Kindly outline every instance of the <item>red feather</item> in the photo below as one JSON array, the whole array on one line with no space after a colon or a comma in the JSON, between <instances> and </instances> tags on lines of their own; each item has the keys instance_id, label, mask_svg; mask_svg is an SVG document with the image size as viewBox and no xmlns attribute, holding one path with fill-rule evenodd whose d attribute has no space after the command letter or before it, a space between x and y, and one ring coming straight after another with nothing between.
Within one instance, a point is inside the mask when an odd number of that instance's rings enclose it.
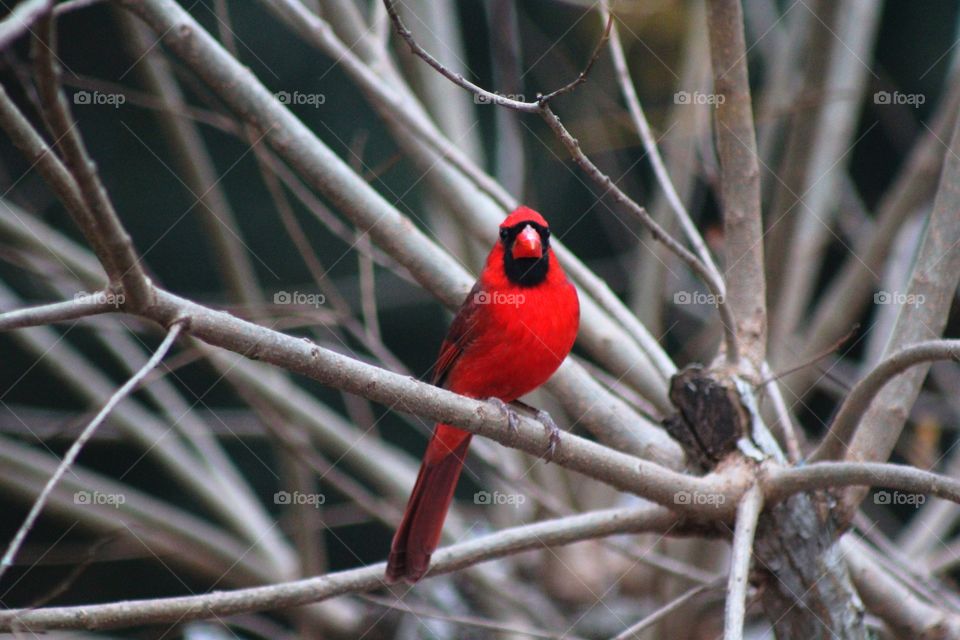
<instances>
[{"instance_id":1,"label":"red feather","mask_svg":"<svg viewBox=\"0 0 960 640\"><path fill-rule=\"evenodd\" d=\"M433 374L433 383L466 396L483 399L493 397L509 403L539 387L554 373L572 348L579 325L579 304L575 288L569 283L553 252L548 253L549 266L544 280L532 286L524 286L509 280L504 267L504 245L498 241L490 252L480 277L455 316L441 349ZM402 580L415 582L427 571L431 554L438 545L443 525L463 464L471 434L450 425L437 424L425 454L422 465L403 518L393 540L386 573L387 582ZM547 222L536 211L520 206L504 220L500 229L509 229L528 222L548 229Z\"/></svg>"}]
</instances>

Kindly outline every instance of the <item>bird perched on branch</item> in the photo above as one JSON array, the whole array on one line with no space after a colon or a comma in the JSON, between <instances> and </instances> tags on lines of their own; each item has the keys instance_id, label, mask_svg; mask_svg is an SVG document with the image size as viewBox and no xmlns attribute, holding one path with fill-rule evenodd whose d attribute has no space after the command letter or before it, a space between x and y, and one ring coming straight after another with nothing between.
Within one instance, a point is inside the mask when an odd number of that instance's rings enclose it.
<instances>
[{"instance_id":1,"label":"bird perched on branch","mask_svg":"<svg viewBox=\"0 0 960 640\"><path fill-rule=\"evenodd\" d=\"M577 293L550 248L550 228L545 219L535 211L521 205L500 224L499 239L488 256L483 271L452 322L433 371L433 384L470 397L495 400L502 406L513 426L517 415L506 405L542 385L558 368L573 346L579 326L579 305ZM417 582L428 569L430 557L437 546L472 435L454 426L440 423L436 425L399 528L393 539L386 572L387 582ZM557 427L544 411L536 414L551 434L549 456L558 439Z\"/></svg>"}]
</instances>

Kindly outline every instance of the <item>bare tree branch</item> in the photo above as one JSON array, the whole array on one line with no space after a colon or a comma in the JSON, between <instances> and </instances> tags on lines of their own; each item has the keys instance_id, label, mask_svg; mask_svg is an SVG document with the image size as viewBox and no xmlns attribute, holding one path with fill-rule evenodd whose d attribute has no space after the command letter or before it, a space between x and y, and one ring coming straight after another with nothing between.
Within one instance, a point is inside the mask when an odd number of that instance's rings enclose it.
<instances>
[{"instance_id":1,"label":"bare tree branch","mask_svg":"<svg viewBox=\"0 0 960 640\"><path fill-rule=\"evenodd\" d=\"M66 166L76 181L77 188L93 225L86 233L92 233L104 251L100 257L112 280L122 285L129 304L143 306L149 304L150 285L137 256L129 236L121 224L82 140L77 123L73 121L60 85L60 67L54 53L56 48L55 21L49 13L40 20L33 48L38 88L43 114L56 142L61 148Z\"/></svg>"},{"instance_id":2,"label":"bare tree branch","mask_svg":"<svg viewBox=\"0 0 960 640\"><path fill-rule=\"evenodd\" d=\"M173 323L165 338L157 350L144 366L122 386L118 390L82 432L63 457L58 467L34 503L27 517L17 531L0 561L0 579L11 565L26 536L39 516L51 492L76 459L83 447L115 406L131 393L147 374L155 368L164 357L179 335L183 327L181 323Z\"/></svg>"},{"instance_id":3,"label":"bare tree branch","mask_svg":"<svg viewBox=\"0 0 960 640\"><path fill-rule=\"evenodd\" d=\"M668 172L649 124L644 113L632 81L617 26L613 24L610 35L609 46L619 85L635 128L639 134L665 198L680 224L688 240L695 250L696 254L706 267L719 281L722 276L680 197ZM613 15L604 1L601 13L604 20L609 22Z\"/></svg>"},{"instance_id":4,"label":"bare tree branch","mask_svg":"<svg viewBox=\"0 0 960 640\"><path fill-rule=\"evenodd\" d=\"M885 355L912 344L940 337L946 324L950 308L960 281L960 216L956 215L960 208L960 123L955 128L949 145L933 209L924 231L922 243L914 263L905 299L913 304L903 304L885 349ZM923 365L913 369L884 387L863 417L846 454L848 460L883 460L888 457L900 435L929 367Z\"/></svg>"},{"instance_id":5,"label":"bare tree branch","mask_svg":"<svg viewBox=\"0 0 960 640\"><path fill-rule=\"evenodd\" d=\"M715 121L717 149L721 167L721 199L723 208L727 302L732 310L738 342L758 373L765 358L767 331L766 301L760 196L760 178L748 75L741 0L712 0L706 4L714 80L714 90L723 100L717 100ZM736 362L736 354L728 355L728 362Z\"/></svg>"},{"instance_id":6,"label":"bare tree branch","mask_svg":"<svg viewBox=\"0 0 960 640\"><path fill-rule=\"evenodd\" d=\"M759 485L754 485L743 496L738 507L731 556L725 607L724 640L741 640L743 636L749 571L752 558L753 544L758 521L764 502L763 494Z\"/></svg>"},{"instance_id":7,"label":"bare tree branch","mask_svg":"<svg viewBox=\"0 0 960 640\"><path fill-rule=\"evenodd\" d=\"M934 340L911 345L893 354L880 363L851 390L835 415L828 432L819 446L809 457L810 462L842 458L855 431L865 418L865 413L879 392L895 377L913 366L938 360L960 360L960 340Z\"/></svg>"},{"instance_id":8,"label":"bare tree branch","mask_svg":"<svg viewBox=\"0 0 960 640\"><path fill-rule=\"evenodd\" d=\"M117 311L116 293L109 289L97 292L80 294L72 300L10 311L0 314L0 331L43 325L72 320Z\"/></svg>"},{"instance_id":9,"label":"bare tree branch","mask_svg":"<svg viewBox=\"0 0 960 640\"><path fill-rule=\"evenodd\" d=\"M650 230L654 238L663 243L697 274L701 277L717 300L727 344L728 358L732 362L736 361L738 352L734 331L734 320L725 306L724 282L692 253L670 235L651 217L647 211L628 196L584 154L578 142L570 133L551 109L548 102L542 95L535 102L522 102L492 93L478 86L446 68L421 47L413 37L412 33L405 27L391 0L383 1L399 35L405 40L412 51L453 82L488 102L526 113L535 113L541 116L554 133L567 149L574 161L594 181L612 195L615 201L622 204ZM607 22L608 28L612 21L612 17Z\"/></svg>"},{"instance_id":10,"label":"bare tree branch","mask_svg":"<svg viewBox=\"0 0 960 640\"><path fill-rule=\"evenodd\" d=\"M53 607L35 610L11 609L0 611L0 630L5 630L100 629L219 617L241 613L282 609L331 598L348 593L358 593L382 587L385 562L373 565L282 584L201 595L72 607ZM662 532L676 529L679 523L675 515L665 509L646 507L600 511L512 528L439 550L434 554L429 576L437 576L485 561L537 548L565 545L584 540L621 533Z\"/></svg>"},{"instance_id":11,"label":"bare tree branch","mask_svg":"<svg viewBox=\"0 0 960 640\"><path fill-rule=\"evenodd\" d=\"M610 640L634 640L640 632L657 623L671 614L696 597L715 588L720 583L698 585L690 589L615 636Z\"/></svg>"}]
</instances>

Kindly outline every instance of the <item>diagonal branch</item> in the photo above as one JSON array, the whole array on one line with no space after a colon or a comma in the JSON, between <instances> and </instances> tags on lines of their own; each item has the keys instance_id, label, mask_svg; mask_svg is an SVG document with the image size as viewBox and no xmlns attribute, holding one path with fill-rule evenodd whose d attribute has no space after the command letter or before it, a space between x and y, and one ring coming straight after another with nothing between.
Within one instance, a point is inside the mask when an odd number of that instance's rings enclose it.
<instances>
[{"instance_id":1,"label":"diagonal branch","mask_svg":"<svg viewBox=\"0 0 960 640\"><path fill-rule=\"evenodd\" d=\"M26 536L39 516L47 500L57 483L68 470L101 423L105 420L114 407L133 391L142 380L159 364L179 335L184 325L178 322L171 325L165 338L158 349L142 368L123 385L117 391L88 425L69 449L35 501L25 520L17 531L0 561L0 579L12 564Z\"/></svg>"},{"instance_id":2,"label":"diagonal branch","mask_svg":"<svg viewBox=\"0 0 960 640\"><path fill-rule=\"evenodd\" d=\"M678 193L668 172L650 126L647 120L633 84L617 26L613 24L608 44L619 84L629 113L642 142L658 182L668 203L678 220L688 240L695 250L697 256L718 279L722 277L702 237L692 220ZM602 15L614 17L604 1Z\"/></svg>"},{"instance_id":3,"label":"diagonal branch","mask_svg":"<svg viewBox=\"0 0 960 640\"><path fill-rule=\"evenodd\" d=\"M92 233L101 251L98 255L102 260L111 280L122 285L130 304L140 307L150 303L150 283L143 270L128 234L122 226L83 142L77 124L72 118L60 85L60 68L54 53L56 48L54 16L48 14L39 21L33 48L38 89L44 119L63 153L66 166L73 177L93 227L84 231L88 236Z\"/></svg>"}]
</instances>

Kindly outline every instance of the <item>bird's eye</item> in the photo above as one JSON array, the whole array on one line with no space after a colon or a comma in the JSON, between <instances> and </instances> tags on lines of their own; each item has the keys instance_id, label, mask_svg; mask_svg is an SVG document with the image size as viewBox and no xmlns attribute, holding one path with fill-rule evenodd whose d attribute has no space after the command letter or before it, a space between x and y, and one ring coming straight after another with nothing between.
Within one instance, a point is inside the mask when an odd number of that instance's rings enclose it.
<instances>
[{"instance_id":1,"label":"bird's eye","mask_svg":"<svg viewBox=\"0 0 960 640\"><path fill-rule=\"evenodd\" d=\"M500 230L499 235L502 240L506 240L508 238L509 234L509 230L504 228Z\"/></svg>"}]
</instances>

